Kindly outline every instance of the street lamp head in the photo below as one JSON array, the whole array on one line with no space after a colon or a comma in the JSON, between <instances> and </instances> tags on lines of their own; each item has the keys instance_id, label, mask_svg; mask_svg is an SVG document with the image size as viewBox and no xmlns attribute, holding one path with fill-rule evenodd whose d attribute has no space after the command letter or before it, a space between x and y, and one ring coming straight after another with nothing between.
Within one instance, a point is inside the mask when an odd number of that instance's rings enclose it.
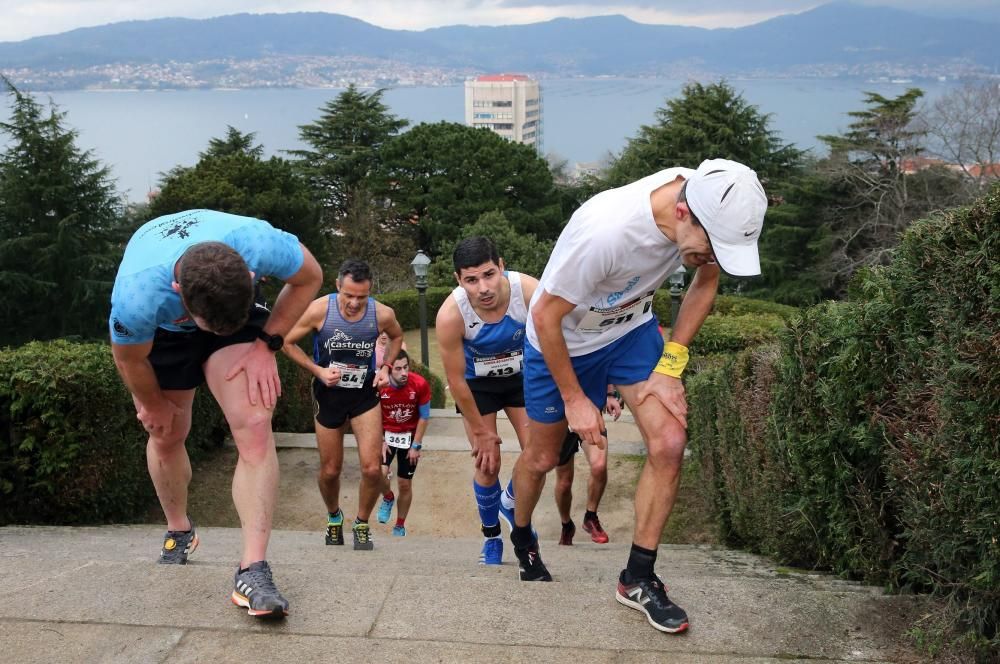
<instances>
[{"instance_id":1,"label":"street lamp head","mask_svg":"<svg viewBox=\"0 0 1000 664\"><path fill-rule=\"evenodd\" d=\"M426 277L428 274L429 267L432 261L422 250L418 250L417 254L411 262L411 266L416 277Z\"/></svg>"},{"instance_id":2,"label":"street lamp head","mask_svg":"<svg viewBox=\"0 0 1000 664\"><path fill-rule=\"evenodd\" d=\"M426 287L427 283L427 277L430 265L432 261L422 250L418 250L417 254L411 262L412 269L416 277L417 287Z\"/></svg>"},{"instance_id":3,"label":"street lamp head","mask_svg":"<svg viewBox=\"0 0 1000 664\"><path fill-rule=\"evenodd\" d=\"M673 272L668 276L667 280L670 286L671 290L678 289L678 290L683 289L685 282L686 274L686 270L682 264Z\"/></svg>"}]
</instances>

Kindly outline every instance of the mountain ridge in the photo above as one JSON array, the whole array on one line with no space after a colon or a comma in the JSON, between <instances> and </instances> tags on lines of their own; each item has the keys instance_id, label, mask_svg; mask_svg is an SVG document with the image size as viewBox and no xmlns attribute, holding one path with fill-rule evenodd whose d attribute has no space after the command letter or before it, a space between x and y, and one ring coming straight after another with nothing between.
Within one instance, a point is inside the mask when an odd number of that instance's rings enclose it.
<instances>
[{"instance_id":1,"label":"mountain ridge","mask_svg":"<svg viewBox=\"0 0 1000 664\"><path fill-rule=\"evenodd\" d=\"M253 69L243 79L269 85L303 85L301 69L319 81L367 74L390 83L434 69L438 78L456 81L481 71L519 71L540 76L923 76L927 77L993 75L1000 66L1000 55L994 47L997 25L958 18L935 18L897 9L833 2L802 13L784 15L742 28L703 28L639 23L620 15L552 19L544 22L505 26L447 26L419 31L385 29L351 17L330 13L236 14L206 19L168 18L122 22L0 44L0 70L16 84L21 80L76 82L121 78L114 68L168 66L180 71L178 81L190 80L192 85L225 85L237 70ZM408 74L393 73L393 69L409 68Z\"/></svg>"}]
</instances>

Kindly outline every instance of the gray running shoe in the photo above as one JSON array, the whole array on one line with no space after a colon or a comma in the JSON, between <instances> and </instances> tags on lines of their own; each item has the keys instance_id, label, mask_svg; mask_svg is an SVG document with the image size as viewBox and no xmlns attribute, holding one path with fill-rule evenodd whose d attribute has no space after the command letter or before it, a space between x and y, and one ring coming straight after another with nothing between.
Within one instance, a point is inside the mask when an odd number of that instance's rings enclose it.
<instances>
[{"instance_id":1,"label":"gray running shoe","mask_svg":"<svg viewBox=\"0 0 1000 664\"><path fill-rule=\"evenodd\" d=\"M189 519L191 527L190 531L166 531L163 544L158 562L160 564L186 564L189 555L197 548L199 541L193 520Z\"/></svg>"},{"instance_id":2,"label":"gray running shoe","mask_svg":"<svg viewBox=\"0 0 1000 664\"><path fill-rule=\"evenodd\" d=\"M354 550L373 550L374 547L368 523L361 523L355 522L353 528Z\"/></svg>"},{"instance_id":3,"label":"gray running shoe","mask_svg":"<svg viewBox=\"0 0 1000 664\"><path fill-rule=\"evenodd\" d=\"M288 602L277 589L273 581L271 569L266 561L253 562L244 572L237 570L234 580L234 589L231 596L231 600L235 605L246 608L251 616L266 618L282 618L288 614Z\"/></svg>"}]
</instances>

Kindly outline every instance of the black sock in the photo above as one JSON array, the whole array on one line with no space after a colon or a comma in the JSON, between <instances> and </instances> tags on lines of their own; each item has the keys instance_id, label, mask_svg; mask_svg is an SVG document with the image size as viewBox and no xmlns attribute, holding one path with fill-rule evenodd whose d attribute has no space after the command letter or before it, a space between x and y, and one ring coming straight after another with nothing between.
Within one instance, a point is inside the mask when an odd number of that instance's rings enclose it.
<instances>
[{"instance_id":1,"label":"black sock","mask_svg":"<svg viewBox=\"0 0 1000 664\"><path fill-rule=\"evenodd\" d=\"M526 550L536 541L531 528L530 523L526 526L514 526L511 532L511 540L516 549Z\"/></svg>"},{"instance_id":2,"label":"black sock","mask_svg":"<svg viewBox=\"0 0 1000 664\"><path fill-rule=\"evenodd\" d=\"M596 511L594 511L586 510L584 520L595 520L597 519L597 515Z\"/></svg>"},{"instance_id":3,"label":"black sock","mask_svg":"<svg viewBox=\"0 0 1000 664\"><path fill-rule=\"evenodd\" d=\"M643 578L651 578L654 574L654 568L657 555L657 551L643 548L633 543L631 548L626 570L632 580Z\"/></svg>"},{"instance_id":4,"label":"black sock","mask_svg":"<svg viewBox=\"0 0 1000 664\"><path fill-rule=\"evenodd\" d=\"M483 525L481 529L484 536L488 538L499 537L501 534L501 527L498 522L495 526L487 526Z\"/></svg>"},{"instance_id":5,"label":"black sock","mask_svg":"<svg viewBox=\"0 0 1000 664\"><path fill-rule=\"evenodd\" d=\"M355 522L357 524L367 524L369 520L365 519L361 519L360 517L356 517Z\"/></svg>"},{"instance_id":6,"label":"black sock","mask_svg":"<svg viewBox=\"0 0 1000 664\"><path fill-rule=\"evenodd\" d=\"M562 523L562 528L564 529L568 529L573 528L575 524L573 523L572 519L570 519L566 522Z\"/></svg>"}]
</instances>

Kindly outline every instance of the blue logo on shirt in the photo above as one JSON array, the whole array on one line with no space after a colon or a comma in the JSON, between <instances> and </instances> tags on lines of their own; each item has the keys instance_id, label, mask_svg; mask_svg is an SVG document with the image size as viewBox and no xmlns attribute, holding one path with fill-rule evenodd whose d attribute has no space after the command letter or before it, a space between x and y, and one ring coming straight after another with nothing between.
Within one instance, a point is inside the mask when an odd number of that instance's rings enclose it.
<instances>
[{"instance_id":1,"label":"blue logo on shirt","mask_svg":"<svg viewBox=\"0 0 1000 664\"><path fill-rule=\"evenodd\" d=\"M607 302L609 306L613 306L617 302L623 298L638 282L640 280L640 276L636 276L631 278L623 290L611 293L607 297Z\"/></svg>"}]
</instances>

